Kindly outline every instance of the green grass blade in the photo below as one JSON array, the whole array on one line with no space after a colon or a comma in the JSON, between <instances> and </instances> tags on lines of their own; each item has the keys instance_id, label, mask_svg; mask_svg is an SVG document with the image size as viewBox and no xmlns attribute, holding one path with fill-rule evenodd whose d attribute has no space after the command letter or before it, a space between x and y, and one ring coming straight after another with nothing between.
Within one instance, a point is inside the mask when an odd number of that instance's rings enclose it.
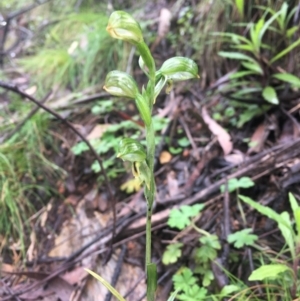
<instances>
[{"instance_id":1,"label":"green grass blade","mask_svg":"<svg viewBox=\"0 0 300 301\"><path fill-rule=\"evenodd\" d=\"M168 299L167 301L174 301L176 296L177 296L177 295L179 291L180 290L175 290L177 291L174 291Z\"/></svg>"},{"instance_id":2,"label":"green grass blade","mask_svg":"<svg viewBox=\"0 0 300 301\"><path fill-rule=\"evenodd\" d=\"M269 265L264 265L253 271L249 277L249 281L262 281L269 278L273 278L277 276L280 273L282 273L288 270L291 271L292 274L293 272L287 265L279 264L267 264Z\"/></svg>"},{"instance_id":3,"label":"green grass blade","mask_svg":"<svg viewBox=\"0 0 300 301\"><path fill-rule=\"evenodd\" d=\"M299 238L300 234L300 206L299 206L297 201L292 193L289 193L289 199L293 213L296 225L297 235Z\"/></svg>"},{"instance_id":4,"label":"green grass blade","mask_svg":"<svg viewBox=\"0 0 300 301\"><path fill-rule=\"evenodd\" d=\"M297 40L289 46L274 57L270 60L271 65L273 63L284 56L290 52L295 48L300 45L300 38Z\"/></svg>"},{"instance_id":5,"label":"green grass blade","mask_svg":"<svg viewBox=\"0 0 300 301\"><path fill-rule=\"evenodd\" d=\"M244 15L244 0L235 0L235 4L239 13L241 18L243 19Z\"/></svg>"},{"instance_id":6,"label":"green grass blade","mask_svg":"<svg viewBox=\"0 0 300 301\"><path fill-rule=\"evenodd\" d=\"M293 230L290 224L289 224L276 212L272 209L268 207L262 205L248 197L241 195L239 195L239 198L244 202L251 206L253 208L260 212L261 214L265 215L271 219L275 221L279 224L283 224L284 225L292 232Z\"/></svg>"},{"instance_id":7,"label":"green grass blade","mask_svg":"<svg viewBox=\"0 0 300 301\"><path fill-rule=\"evenodd\" d=\"M111 286L108 282L99 275L96 273L86 268L84 269L91 275L105 286L119 301L126 301L119 293L115 288Z\"/></svg>"},{"instance_id":8,"label":"green grass blade","mask_svg":"<svg viewBox=\"0 0 300 301\"><path fill-rule=\"evenodd\" d=\"M280 80L284 82L286 82L290 84L295 87L300 88L300 78L289 73L276 73L278 74L274 74L273 77Z\"/></svg>"},{"instance_id":9,"label":"green grass blade","mask_svg":"<svg viewBox=\"0 0 300 301\"><path fill-rule=\"evenodd\" d=\"M244 60L249 61L255 63L257 62L252 58L249 56L239 52L229 52L221 51L217 53L219 56L231 59L240 60L240 61Z\"/></svg>"}]
</instances>

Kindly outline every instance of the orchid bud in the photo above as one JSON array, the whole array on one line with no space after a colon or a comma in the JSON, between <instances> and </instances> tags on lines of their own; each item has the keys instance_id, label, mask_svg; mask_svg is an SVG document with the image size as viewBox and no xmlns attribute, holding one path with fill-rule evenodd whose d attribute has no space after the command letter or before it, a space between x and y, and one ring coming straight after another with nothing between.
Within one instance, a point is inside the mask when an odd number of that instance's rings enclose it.
<instances>
[{"instance_id":1,"label":"orchid bud","mask_svg":"<svg viewBox=\"0 0 300 301\"><path fill-rule=\"evenodd\" d=\"M133 78L133 77L124 72L115 70L108 73L106 77L104 89L109 93L112 95L117 96L125 96L130 98L135 99L136 97L139 93L138 89L137 84Z\"/></svg>"},{"instance_id":2,"label":"orchid bud","mask_svg":"<svg viewBox=\"0 0 300 301\"><path fill-rule=\"evenodd\" d=\"M160 78L162 76L166 77L168 79L175 81L181 81L193 78L199 78L198 71L198 67L196 63L192 60L188 58L182 57L174 57L169 59L164 62L160 69L156 74L156 78Z\"/></svg>"},{"instance_id":3,"label":"orchid bud","mask_svg":"<svg viewBox=\"0 0 300 301\"><path fill-rule=\"evenodd\" d=\"M136 162L140 162L145 161L146 157L146 153L142 144L134 139L130 138L123 138L120 142L118 148L119 150L117 156L125 161Z\"/></svg>"},{"instance_id":4,"label":"orchid bud","mask_svg":"<svg viewBox=\"0 0 300 301\"><path fill-rule=\"evenodd\" d=\"M143 42L143 38L142 31L140 26L134 19L131 15L123 11L116 11L111 14L106 29L110 35L114 38L126 41L135 45L139 44L139 43Z\"/></svg>"}]
</instances>

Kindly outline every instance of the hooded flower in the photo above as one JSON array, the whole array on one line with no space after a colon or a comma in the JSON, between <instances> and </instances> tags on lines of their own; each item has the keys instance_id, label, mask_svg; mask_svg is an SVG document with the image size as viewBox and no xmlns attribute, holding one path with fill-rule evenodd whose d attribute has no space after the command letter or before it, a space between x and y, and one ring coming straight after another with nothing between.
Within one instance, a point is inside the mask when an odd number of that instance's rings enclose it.
<instances>
[{"instance_id":1,"label":"hooded flower","mask_svg":"<svg viewBox=\"0 0 300 301\"><path fill-rule=\"evenodd\" d=\"M109 19L108 24L106 29L110 35L114 38L126 41L135 45L136 45L144 41L140 25L137 23L131 15L123 11L116 11L111 14L111 15Z\"/></svg>"}]
</instances>

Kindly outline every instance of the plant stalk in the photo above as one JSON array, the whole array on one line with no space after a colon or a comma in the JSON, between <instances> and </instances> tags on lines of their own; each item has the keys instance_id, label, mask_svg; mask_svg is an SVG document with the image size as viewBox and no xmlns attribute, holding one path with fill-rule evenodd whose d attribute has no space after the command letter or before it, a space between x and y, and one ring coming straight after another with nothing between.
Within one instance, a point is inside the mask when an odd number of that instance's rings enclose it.
<instances>
[{"instance_id":1,"label":"plant stalk","mask_svg":"<svg viewBox=\"0 0 300 301\"><path fill-rule=\"evenodd\" d=\"M153 206L155 193L154 168L155 148L155 134L152 120L150 125L146 127L147 154L147 160L148 166L150 170L151 175L149 188L145 185L145 196L147 203L146 231L146 251L145 258L147 278L147 301L155 301L156 281L156 266L151 263L151 237L152 227L151 223ZM149 84L150 96L150 111L152 115L154 92L155 80L154 71L152 76L150 78Z\"/></svg>"}]
</instances>

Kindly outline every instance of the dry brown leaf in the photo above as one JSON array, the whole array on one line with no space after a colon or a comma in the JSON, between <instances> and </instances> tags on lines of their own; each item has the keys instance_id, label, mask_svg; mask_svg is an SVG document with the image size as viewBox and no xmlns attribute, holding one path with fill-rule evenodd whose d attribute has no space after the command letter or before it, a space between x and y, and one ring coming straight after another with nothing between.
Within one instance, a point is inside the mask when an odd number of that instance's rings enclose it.
<instances>
[{"instance_id":1,"label":"dry brown leaf","mask_svg":"<svg viewBox=\"0 0 300 301\"><path fill-rule=\"evenodd\" d=\"M160 163L163 164L169 163L172 158L172 155L167 151L162 151L159 158Z\"/></svg>"},{"instance_id":2,"label":"dry brown leaf","mask_svg":"<svg viewBox=\"0 0 300 301\"><path fill-rule=\"evenodd\" d=\"M30 235L30 246L28 247L27 254L26 253L28 261L33 261L34 257L35 259L36 253L35 247L36 243L36 238L35 231L32 231Z\"/></svg>"},{"instance_id":3,"label":"dry brown leaf","mask_svg":"<svg viewBox=\"0 0 300 301\"><path fill-rule=\"evenodd\" d=\"M25 90L26 93L30 95L34 95L37 90L37 86L32 86Z\"/></svg>"},{"instance_id":4,"label":"dry brown leaf","mask_svg":"<svg viewBox=\"0 0 300 301\"><path fill-rule=\"evenodd\" d=\"M264 144L269 132L268 128L265 123L261 123L256 129L252 136L250 140L250 149L248 150L248 154L255 153L257 153L261 151L264 145Z\"/></svg>"},{"instance_id":5,"label":"dry brown leaf","mask_svg":"<svg viewBox=\"0 0 300 301\"><path fill-rule=\"evenodd\" d=\"M233 148L233 144L232 144L230 135L227 133L225 129L218 124L215 120L210 117L205 107L203 107L202 110L202 117L204 121L207 125L209 129L217 138L219 143L223 150L225 156L229 154L232 150Z\"/></svg>"},{"instance_id":6,"label":"dry brown leaf","mask_svg":"<svg viewBox=\"0 0 300 301\"><path fill-rule=\"evenodd\" d=\"M174 171L172 171L168 173L167 177L167 181L168 189L170 197L177 196L175 195L179 194L179 189L178 180L176 179L176 175Z\"/></svg>"},{"instance_id":7,"label":"dry brown leaf","mask_svg":"<svg viewBox=\"0 0 300 301\"><path fill-rule=\"evenodd\" d=\"M0 274L3 273L10 273L14 272L14 268L13 265L8 264L4 263L1 263L1 267Z\"/></svg>"},{"instance_id":8,"label":"dry brown leaf","mask_svg":"<svg viewBox=\"0 0 300 301\"><path fill-rule=\"evenodd\" d=\"M61 276L62 280L63 279L71 285L74 286L74 285L79 283L88 275L84 268L80 266L77 267L76 267L71 271L70 271Z\"/></svg>"},{"instance_id":9,"label":"dry brown leaf","mask_svg":"<svg viewBox=\"0 0 300 301\"><path fill-rule=\"evenodd\" d=\"M234 153L226 156L223 158L228 162L232 164L239 164L243 163L245 159L245 155L243 153L239 152L238 153Z\"/></svg>"},{"instance_id":10,"label":"dry brown leaf","mask_svg":"<svg viewBox=\"0 0 300 301\"><path fill-rule=\"evenodd\" d=\"M158 36L162 38L169 32L172 16L171 11L166 8L162 8L160 12L159 22L158 27Z\"/></svg>"},{"instance_id":11,"label":"dry brown leaf","mask_svg":"<svg viewBox=\"0 0 300 301\"><path fill-rule=\"evenodd\" d=\"M298 121L293 122L291 119L289 119L285 121L283 125L282 131L278 140L278 142L282 144L287 143L289 143L298 137L299 137L299 126L296 122Z\"/></svg>"},{"instance_id":12,"label":"dry brown leaf","mask_svg":"<svg viewBox=\"0 0 300 301\"><path fill-rule=\"evenodd\" d=\"M52 204L50 201L45 208L44 206L42 213L40 217L40 224L43 229L45 228L46 222L48 218L48 214L51 210L52 208Z\"/></svg>"},{"instance_id":13,"label":"dry brown leaf","mask_svg":"<svg viewBox=\"0 0 300 301\"><path fill-rule=\"evenodd\" d=\"M154 42L151 47L151 51L154 51L155 49L161 41L169 31L171 22L172 16L171 12L166 8L162 8L164 9L161 9L160 14L158 28L158 34Z\"/></svg>"},{"instance_id":14,"label":"dry brown leaf","mask_svg":"<svg viewBox=\"0 0 300 301\"><path fill-rule=\"evenodd\" d=\"M54 300L69 301L74 288L73 286L59 276L58 276L48 281L46 286L41 284L34 290L27 292L23 293L20 297L22 299L35 301L40 300L46 300L50 301ZM45 273L25 273L30 278L37 279L41 280L49 275Z\"/></svg>"},{"instance_id":15,"label":"dry brown leaf","mask_svg":"<svg viewBox=\"0 0 300 301\"><path fill-rule=\"evenodd\" d=\"M88 140L94 139L101 138L104 133L110 125L108 124L99 124L95 126L92 130L87 137Z\"/></svg>"}]
</instances>

